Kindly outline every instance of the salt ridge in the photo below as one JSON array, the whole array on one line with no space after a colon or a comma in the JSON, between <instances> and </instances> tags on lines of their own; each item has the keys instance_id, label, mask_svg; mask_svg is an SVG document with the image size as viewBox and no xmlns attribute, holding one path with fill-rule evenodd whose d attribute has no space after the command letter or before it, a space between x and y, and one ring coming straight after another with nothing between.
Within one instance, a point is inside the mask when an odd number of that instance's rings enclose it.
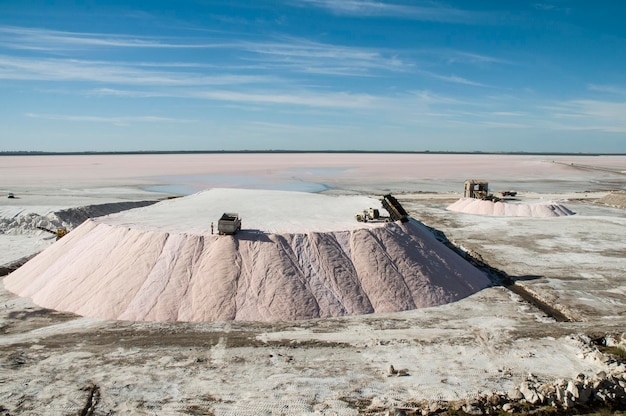
<instances>
[{"instance_id":1,"label":"salt ridge","mask_svg":"<svg viewBox=\"0 0 626 416\"><path fill-rule=\"evenodd\" d=\"M559 203L551 202L531 204L517 203L510 203L498 201L497 202L472 198L462 198L447 207L447 210L456 212L480 215L503 216L526 217L554 217L574 215L575 213Z\"/></svg>"}]
</instances>

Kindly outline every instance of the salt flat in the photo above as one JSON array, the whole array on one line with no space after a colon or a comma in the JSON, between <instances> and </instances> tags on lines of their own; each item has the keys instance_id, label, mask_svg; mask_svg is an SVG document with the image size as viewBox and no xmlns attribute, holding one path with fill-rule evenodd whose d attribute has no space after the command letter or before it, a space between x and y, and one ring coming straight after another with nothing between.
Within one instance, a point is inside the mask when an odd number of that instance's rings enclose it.
<instances>
[{"instance_id":1,"label":"salt flat","mask_svg":"<svg viewBox=\"0 0 626 416\"><path fill-rule=\"evenodd\" d=\"M328 158L279 160L263 158L245 168L241 155L192 172L202 178L192 186L214 187L210 174L229 164L228 173L271 177L274 182L297 181L327 183L331 195L355 194L375 198L391 190L414 218L439 230L459 246L478 255L489 264L505 272L531 292L555 304L574 319L558 323L502 286L488 288L460 301L441 306L405 312L289 322L139 323L101 320L45 310L4 290L0 291L0 365L5 375L0 386L0 405L14 414L59 414L80 413L96 395L96 414L357 414L364 411L379 414L398 408L415 408L424 400L434 403L469 399L494 392L508 393L530 379L542 384L575 379L580 372L590 378L600 372L623 372L624 368L599 351L590 338L611 336L619 342L626 312L624 287L626 216L623 210L593 204L611 189L626 189L626 180L622 174L571 167L569 163L625 168L626 157L558 158L567 164L552 164L551 157L457 156L428 158L424 155L354 156L334 155ZM23 198L9 203L31 201L31 206L62 206L64 192L85 198L83 204L147 198L142 186L179 185L189 178L188 164L181 163L177 176L175 155L152 158L150 171L111 169L110 158L96 176L76 174L96 159L68 163L49 159L55 170L44 187L36 177L6 176L0 187ZM448 211L444 208L459 199L464 178L477 177L489 180L494 190L517 189L520 200L557 200L577 215L554 218L476 216ZM26 230L7 245L22 245L18 257L52 243L44 231ZM406 377L388 376L388 365L408 369ZM98 193L98 188L121 191L110 199ZM14 160L15 172L37 166L32 165ZM17 213L2 200L2 212ZM155 179L156 174L169 177L166 183ZM324 170L343 166L341 172ZM198 156L197 165L208 161ZM49 210L37 208L40 216Z\"/></svg>"}]
</instances>

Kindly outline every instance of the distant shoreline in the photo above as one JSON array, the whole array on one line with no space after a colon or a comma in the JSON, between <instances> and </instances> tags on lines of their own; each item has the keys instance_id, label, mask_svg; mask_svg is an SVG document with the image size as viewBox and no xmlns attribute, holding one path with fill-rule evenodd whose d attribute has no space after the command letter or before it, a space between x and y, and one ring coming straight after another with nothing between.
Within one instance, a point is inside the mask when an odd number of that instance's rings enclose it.
<instances>
[{"instance_id":1,"label":"distant shoreline","mask_svg":"<svg viewBox=\"0 0 626 416\"><path fill-rule=\"evenodd\" d=\"M418 151L350 150L209 150L187 151L178 150L180 151L92 151L70 152L26 151L0 151L0 156L46 156L101 155L148 155L171 154L424 154L447 155L511 155L522 156L526 155L531 156L626 156L626 153L596 153L574 152L501 152L475 151L471 152L467 151Z\"/></svg>"}]
</instances>

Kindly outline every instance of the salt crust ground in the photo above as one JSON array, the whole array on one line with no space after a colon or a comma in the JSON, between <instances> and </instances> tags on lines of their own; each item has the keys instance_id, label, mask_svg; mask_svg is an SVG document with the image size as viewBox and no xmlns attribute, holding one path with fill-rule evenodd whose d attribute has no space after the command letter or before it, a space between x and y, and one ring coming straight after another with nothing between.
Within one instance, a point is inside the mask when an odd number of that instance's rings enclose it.
<instances>
[{"instance_id":1,"label":"salt crust ground","mask_svg":"<svg viewBox=\"0 0 626 416\"><path fill-rule=\"evenodd\" d=\"M486 260L519 279L524 286L576 311L582 319L573 323L556 323L501 288L488 288L460 301L442 306L398 313L269 324L229 323L123 323L51 313L0 288L0 370L0 404L13 414L79 415L84 409L91 384L101 387L95 414L187 414L212 413L217 415L322 414L355 415L362 409L379 409L379 413L420 400L441 401L469 398L481 393L510 390L531 374L545 382L610 370L603 358L576 335L622 331L626 307L626 294L624 285L626 216L623 210L589 205L612 189L626 189L623 177L536 162L546 157L491 157L457 159L437 158L421 163L407 157L402 178L393 178L401 161L382 158L343 159L362 173L352 186L341 178L345 191L434 190L445 193L407 195L402 201L413 216L441 230L458 243L481 253ZM4 190L16 191L22 200L0 200L3 208L11 203L57 207L81 197L86 205L117 200L148 199L137 187L114 188L121 185L144 183L145 163L130 163L138 172L123 171L129 160L125 159L112 169L109 161L95 166L94 179L82 174L80 163L61 161L48 173L34 157L30 166L5 171ZM530 200L579 200L566 203L578 214L558 221L548 218L469 216L444 210L460 196L446 192L460 188L465 177L483 177L507 190L510 184ZM626 166L626 158L563 158L559 160L611 166ZM189 162L158 157L151 172L173 165L186 170ZM35 253L34 234L2 247L21 245L20 253ZM388 364L410 370L407 377L386 377ZM415 179L429 176L461 179L424 181ZM387 165L395 168L391 176L380 179ZM517 163L527 164L528 171L516 170ZM238 165L230 160L213 166ZM258 172L270 166L263 161ZM111 180L108 173L124 178ZM343 161L330 158L337 166ZM199 159L205 167L213 164ZM83 159L88 166L95 160Z\"/></svg>"},{"instance_id":2,"label":"salt crust ground","mask_svg":"<svg viewBox=\"0 0 626 416\"><path fill-rule=\"evenodd\" d=\"M529 217L556 217L570 215L575 213L561 204L554 202L543 202L531 204L523 203L514 203L498 201L483 200L472 198L462 198L447 207L447 210L452 211L469 214L500 216Z\"/></svg>"},{"instance_id":3,"label":"salt crust ground","mask_svg":"<svg viewBox=\"0 0 626 416\"><path fill-rule=\"evenodd\" d=\"M278 321L399 311L445 304L468 296L490 285L487 277L438 241L420 223L359 223L354 218L354 213L368 207L382 208L377 199L351 196L328 196L293 192L218 189L175 199L86 222L5 279L5 287L47 308L105 319L168 321L210 321L219 320ZM210 235L210 222L219 218L223 211L238 211L247 225L237 236Z\"/></svg>"}]
</instances>

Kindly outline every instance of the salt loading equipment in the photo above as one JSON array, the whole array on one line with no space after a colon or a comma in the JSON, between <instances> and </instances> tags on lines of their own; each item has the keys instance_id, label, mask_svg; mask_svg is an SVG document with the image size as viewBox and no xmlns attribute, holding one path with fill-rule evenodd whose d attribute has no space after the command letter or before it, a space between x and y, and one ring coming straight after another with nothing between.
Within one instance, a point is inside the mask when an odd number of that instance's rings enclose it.
<instances>
[{"instance_id":1,"label":"salt loading equipment","mask_svg":"<svg viewBox=\"0 0 626 416\"><path fill-rule=\"evenodd\" d=\"M69 233L68 229L64 227L60 227L55 230L52 230L44 227L38 226L37 227L35 227L39 229L45 231L54 235L56 235L56 240L58 240L63 237Z\"/></svg>"},{"instance_id":2,"label":"salt loading equipment","mask_svg":"<svg viewBox=\"0 0 626 416\"><path fill-rule=\"evenodd\" d=\"M516 191L510 190L500 192L502 198L500 198L489 192L488 182L484 180L476 179L467 179L464 184L464 197L477 199L486 200L497 202L504 198L509 197L514 197L518 194Z\"/></svg>"},{"instance_id":3,"label":"salt loading equipment","mask_svg":"<svg viewBox=\"0 0 626 416\"><path fill-rule=\"evenodd\" d=\"M488 182L484 180L474 179L467 179L464 184L464 197L469 198L483 199L488 199L489 194L488 191Z\"/></svg>"},{"instance_id":4,"label":"salt loading equipment","mask_svg":"<svg viewBox=\"0 0 626 416\"><path fill-rule=\"evenodd\" d=\"M370 221L377 222L385 222L394 221L409 222L409 215L400 204L400 202L390 194L386 194L380 201L389 214L388 217L380 215L380 212L375 208L369 208L361 212L357 212L354 217L360 222L366 222Z\"/></svg>"},{"instance_id":5,"label":"salt loading equipment","mask_svg":"<svg viewBox=\"0 0 626 416\"><path fill-rule=\"evenodd\" d=\"M218 235L233 235L237 233L237 231L241 230L241 220L237 213L224 213L218 222Z\"/></svg>"},{"instance_id":6,"label":"salt loading equipment","mask_svg":"<svg viewBox=\"0 0 626 416\"><path fill-rule=\"evenodd\" d=\"M381 200L382 205L388 212L392 221L408 222L408 214L395 197L389 194L383 196Z\"/></svg>"},{"instance_id":7,"label":"salt loading equipment","mask_svg":"<svg viewBox=\"0 0 626 416\"><path fill-rule=\"evenodd\" d=\"M369 208L361 212L357 212L355 216L356 220L360 222L366 222L370 221L377 222L384 222L395 221L408 222L408 214L397 200L397 199L390 194L386 194L381 200L382 206L389 213L389 217L380 215L379 209Z\"/></svg>"}]
</instances>

